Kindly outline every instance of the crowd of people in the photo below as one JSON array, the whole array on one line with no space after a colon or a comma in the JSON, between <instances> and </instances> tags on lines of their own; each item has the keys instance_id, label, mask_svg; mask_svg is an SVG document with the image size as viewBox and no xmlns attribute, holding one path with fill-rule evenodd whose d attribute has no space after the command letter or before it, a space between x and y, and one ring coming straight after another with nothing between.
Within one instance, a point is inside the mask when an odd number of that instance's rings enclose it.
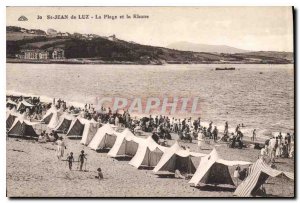
<instances>
[{"instance_id":1,"label":"crowd of people","mask_svg":"<svg viewBox=\"0 0 300 203\"><path fill-rule=\"evenodd\" d=\"M202 142L208 142L212 141L217 142L227 142L229 148L243 148L245 145L243 141L244 136L241 130L242 127L245 127L243 123L237 125L234 132L229 132L229 125L227 121L224 123L224 132L219 132L217 126L213 126L213 122L210 122L207 128L202 125L200 116L194 120L190 117L181 119L161 115L142 117L141 119L133 118L128 111L124 109L113 112L110 107L106 108L102 106L101 108L96 110L92 104L85 104L84 108L76 107L69 105L63 100L59 99L57 100L53 99L53 103L42 103L38 97L7 96L7 99L18 103L24 100L33 105L33 107L29 107L23 106L18 109L19 113L24 113L27 118L31 120L41 120L46 111L53 105L58 109L64 112L75 115L80 115L88 120L93 119L101 124L109 123L120 127L129 128L135 135L142 131L152 133L152 138L157 142L163 144L166 139L172 139L172 134L178 134L179 139L191 142L195 138L198 142L198 147L201 149ZM265 154L270 154L270 157L290 157L293 152L293 149L290 144L292 139L290 133L284 138L280 135L271 139L265 143ZM47 134L44 130L39 137L39 142L50 141L56 141L58 138L57 132L53 131ZM252 141L256 141L256 129L254 129L251 139ZM12 108L16 108L13 104L7 102L7 107ZM161 143L160 140L164 140Z\"/></svg>"},{"instance_id":2,"label":"crowd of people","mask_svg":"<svg viewBox=\"0 0 300 203\"><path fill-rule=\"evenodd\" d=\"M261 156L266 157L266 156L270 158L271 162L275 162L275 159L278 158L293 158L294 156L294 135L292 135L289 133L288 132L284 138L281 132L277 135L279 136L274 136L270 139L267 139L265 142L265 147L261 149Z\"/></svg>"}]
</instances>

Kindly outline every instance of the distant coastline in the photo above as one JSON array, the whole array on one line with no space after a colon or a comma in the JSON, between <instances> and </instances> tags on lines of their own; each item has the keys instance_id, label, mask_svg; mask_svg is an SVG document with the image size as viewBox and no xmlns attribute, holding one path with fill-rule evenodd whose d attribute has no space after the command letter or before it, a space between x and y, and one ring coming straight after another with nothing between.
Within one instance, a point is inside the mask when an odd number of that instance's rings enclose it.
<instances>
[{"instance_id":1,"label":"distant coastline","mask_svg":"<svg viewBox=\"0 0 300 203\"><path fill-rule=\"evenodd\" d=\"M69 33L63 33L49 28L47 31L32 29L29 30L24 28L13 26L7 26L6 35L6 54L8 63L27 63L50 64L118 64L149 65L180 64L294 64L294 56L292 52L264 51L250 51L239 53L231 53L232 51L222 53L224 46L218 47L214 46L214 49L209 52L204 52L208 49L198 49L198 51L185 51L177 49L147 45L139 44L132 41L127 41L120 39L115 35L107 36L101 36L93 34Z\"/></svg>"},{"instance_id":2,"label":"distant coastline","mask_svg":"<svg viewBox=\"0 0 300 203\"><path fill-rule=\"evenodd\" d=\"M200 62L180 61L162 61L164 62L158 61L153 61L149 63L126 61L106 61L95 59L81 59L83 58L75 59L69 59L55 60L51 59L41 60L21 59L11 58L7 58L5 63L20 63L29 64L27 63L34 64L114 64L119 65L117 64L124 65L157 65L178 64L276 64L295 64L293 63L272 63L252 62L235 61L217 62Z\"/></svg>"}]
</instances>

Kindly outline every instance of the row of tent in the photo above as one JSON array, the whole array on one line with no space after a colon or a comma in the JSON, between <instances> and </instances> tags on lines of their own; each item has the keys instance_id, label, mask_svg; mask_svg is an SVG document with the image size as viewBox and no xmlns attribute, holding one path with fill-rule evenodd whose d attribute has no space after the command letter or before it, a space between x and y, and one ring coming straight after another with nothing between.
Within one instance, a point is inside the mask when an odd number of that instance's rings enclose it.
<instances>
[{"instance_id":1,"label":"row of tent","mask_svg":"<svg viewBox=\"0 0 300 203\"><path fill-rule=\"evenodd\" d=\"M132 134L130 130L126 129L121 133L114 131L110 124L106 124L97 131L90 143L84 143L90 148L94 150L109 148L108 156L113 157L128 156L133 158L128 163L138 169L142 167L154 167L153 172L157 174L165 171L174 173L176 169L180 169L180 171L193 174L193 175L189 183L195 186L201 184L220 185L218 184L235 185L229 171L229 166L244 165L252 165L250 168L250 172L246 179L239 185L234 193L234 196L245 197L253 196L263 183L264 184L268 177L276 177L282 175L284 175L290 179L294 180L294 174L273 169L265 163L262 159L258 159L254 164L244 161L229 161L221 158L214 148L210 154L197 153L182 149L177 142L170 147L159 146L150 136L146 139L137 137ZM197 169L195 167L191 157L201 157L200 163Z\"/></svg>"},{"instance_id":2,"label":"row of tent","mask_svg":"<svg viewBox=\"0 0 300 203\"><path fill-rule=\"evenodd\" d=\"M251 165L249 174L245 180L238 186L233 196L248 197L256 194L255 193L266 180L269 176L273 177L284 175L292 180L295 176L291 173L279 171L271 168L260 159L253 164L249 162L241 161L229 161L221 158L215 149L209 154L205 154L192 152L187 149L181 148L177 142L170 147L165 147L157 144L151 137L145 138L136 137L129 129L125 129L121 132L116 132L111 124L105 124L100 129L97 122L93 120L88 120L80 117L60 112L54 108L50 108L40 122L31 122L24 119L16 112L11 111L7 115L7 126L9 122L11 126L7 135L35 135L33 126L39 123L44 123L50 128L60 132L65 133L67 137L81 137L80 143L89 147L90 149L97 150L109 149L108 156L113 158L124 157L131 157L129 164L138 169L143 167L152 168L154 173L158 174L166 172L175 173L176 168L182 172L192 174L193 175L189 183L195 186L202 184L209 184L216 185L221 184L234 185L228 167L238 165ZM192 160L193 157L200 158L200 163L197 170Z\"/></svg>"},{"instance_id":3,"label":"row of tent","mask_svg":"<svg viewBox=\"0 0 300 203\"><path fill-rule=\"evenodd\" d=\"M35 106L31 104L24 100L21 100L23 101L17 103L9 99L6 103L6 104L10 104L10 105L15 107L17 111L18 110L19 110L23 108L31 108Z\"/></svg>"},{"instance_id":4,"label":"row of tent","mask_svg":"<svg viewBox=\"0 0 300 203\"><path fill-rule=\"evenodd\" d=\"M253 163L242 161L229 161L221 158L215 149L209 154L197 153L182 149L177 142L170 147L165 147L157 144L150 135L147 139L137 137L128 129L126 129L120 133L115 131L111 125L107 124L98 129L94 135L88 134L90 138L86 139L83 133L81 143L94 150L110 149L107 155L114 158L127 156L128 157L132 157L129 163L131 165L138 169L142 167L154 167L153 172L157 174L167 171L168 172L174 173L176 169L180 169L180 171L193 174L193 175L189 183L195 186L202 184L209 184L216 185L221 184L234 185L228 166L245 165L250 165ZM281 175L284 175L293 180L294 176L292 173L284 172L273 169L260 159L258 159L250 168L249 176L239 185L234 193L235 196L244 197L255 195L255 193L266 180L269 176L274 177ZM202 157L197 170L192 160L191 157Z\"/></svg>"}]
</instances>

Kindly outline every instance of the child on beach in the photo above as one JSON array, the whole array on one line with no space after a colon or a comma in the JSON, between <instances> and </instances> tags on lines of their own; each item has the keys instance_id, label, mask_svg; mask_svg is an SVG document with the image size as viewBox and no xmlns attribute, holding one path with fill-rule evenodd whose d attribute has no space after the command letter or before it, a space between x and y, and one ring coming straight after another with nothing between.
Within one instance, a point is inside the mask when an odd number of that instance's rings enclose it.
<instances>
[{"instance_id":1,"label":"child on beach","mask_svg":"<svg viewBox=\"0 0 300 203\"><path fill-rule=\"evenodd\" d=\"M104 178L103 175L101 168L98 168L97 170L98 176L95 176L95 178L100 180Z\"/></svg>"},{"instance_id":2,"label":"child on beach","mask_svg":"<svg viewBox=\"0 0 300 203\"><path fill-rule=\"evenodd\" d=\"M82 150L80 155L79 156L78 160L80 163L80 169L78 170L82 171L82 168L84 163L84 159L87 160L86 155L85 153L84 155L84 150Z\"/></svg>"},{"instance_id":3,"label":"child on beach","mask_svg":"<svg viewBox=\"0 0 300 203\"><path fill-rule=\"evenodd\" d=\"M72 170L72 164L74 161L73 152L71 152L69 156L68 155L67 160L69 164L69 169Z\"/></svg>"}]
</instances>

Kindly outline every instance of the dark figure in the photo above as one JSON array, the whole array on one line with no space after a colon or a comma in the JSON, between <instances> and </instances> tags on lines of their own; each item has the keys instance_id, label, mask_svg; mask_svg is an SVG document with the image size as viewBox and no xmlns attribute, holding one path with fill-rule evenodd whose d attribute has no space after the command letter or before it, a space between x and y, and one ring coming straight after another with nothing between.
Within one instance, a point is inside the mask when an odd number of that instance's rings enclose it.
<instances>
[{"instance_id":1,"label":"dark figure","mask_svg":"<svg viewBox=\"0 0 300 203\"><path fill-rule=\"evenodd\" d=\"M217 141L218 131L217 127L215 125L213 132L212 131L214 141L216 142Z\"/></svg>"},{"instance_id":2,"label":"dark figure","mask_svg":"<svg viewBox=\"0 0 300 203\"><path fill-rule=\"evenodd\" d=\"M57 132L53 130L52 129L52 133L56 141L58 138L59 137Z\"/></svg>"},{"instance_id":3,"label":"dark figure","mask_svg":"<svg viewBox=\"0 0 300 203\"><path fill-rule=\"evenodd\" d=\"M159 137L156 132L153 132L152 137L153 141L154 140L157 144L159 140Z\"/></svg>"},{"instance_id":4,"label":"dark figure","mask_svg":"<svg viewBox=\"0 0 300 203\"><path fill-rule=\"evenodd\" d=\"M83 163L84 165L84 160L87 160L86 155L85 155L83 150L82 150L80 155L79 156L78 160L80 163L80 171L82 171Z\"/></svg>"},{"instance_id":5,"label":"dark figure","mask_svg":"<svg viewBox=\"0 0 300 203\"><path fill-rule=\"evenodd\" d=\"M103 175L101 168L98 168L97 170L98 176L95 176L95 178L100 180L104 178Z\"/></svg>"},{"instance_id":6,"label":"dark figure","mask_svg":"<svg viewBox=\"0 0 300 203\"><path fill-rule=\"evenodd\" d=\"M72 170L72 164L74 161L73 152L71 152L69 156L68 155L67 159L69 166L69 170Z\"/></svg>"},{"instance_id":7,"label":"dark figure","mask_svg":"<svg viewBox=\"0 0 300 203\"><path fill-rule=\"evenodd\" d=\"M228 122L226 120L225 124L224 135L228 135L228 131L229 125L228 127Z\"/></svg>"}]
</instances>

